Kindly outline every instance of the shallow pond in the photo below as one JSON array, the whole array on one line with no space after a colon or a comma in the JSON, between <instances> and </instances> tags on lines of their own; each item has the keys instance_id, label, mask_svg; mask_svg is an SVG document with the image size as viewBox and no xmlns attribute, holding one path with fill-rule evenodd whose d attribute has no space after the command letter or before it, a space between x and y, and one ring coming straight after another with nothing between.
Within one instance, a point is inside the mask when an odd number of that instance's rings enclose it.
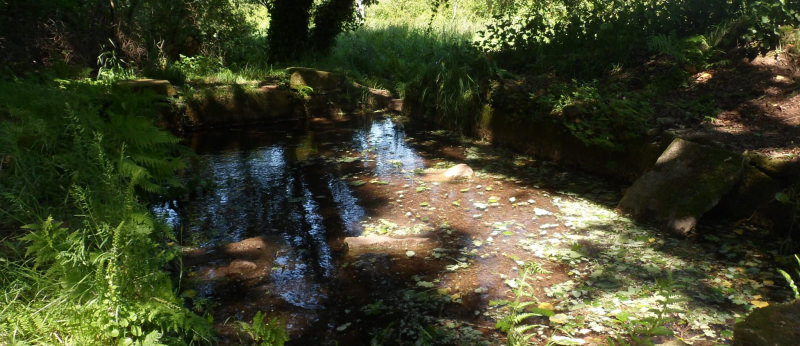
<instances>
[{"instance_id":1,"label":"shallow pond","mask_svg":"<svg viewBox=\"0 0 800 346\"><path fill-rule=\"evenodd\" d=\"M667 271L676 273L683 311L670 317L669 325L683 341L728 342L733 320L751 308L751 300L784 299L768 257L737 237L759 232L747 227L693 242L667 237L617 215L612 209L620 194L620 185L479 143L463 140L397 119L379 116L337 120L319 118L260 127L197 133L185 140L199 154L186 181L190 193L155 210L181 231L186 276L184 293L198 311L212 313L223 343L241 343L233 321L250 321L257 311L285 320L294 344L402 344L424 341L441 344L504 344L506 335L494 327L508 313L514 300L535 300L541 307L554 313L529 319L534 342L605 343L605 337L625 337L626 326L620 315L647 314L664 289L657 282ZM446 167L467 162L476 172L472 178L450 181L443 175ZM533 266L540 269L525 281L519 275Z\"/></svg>"}]
</instances>

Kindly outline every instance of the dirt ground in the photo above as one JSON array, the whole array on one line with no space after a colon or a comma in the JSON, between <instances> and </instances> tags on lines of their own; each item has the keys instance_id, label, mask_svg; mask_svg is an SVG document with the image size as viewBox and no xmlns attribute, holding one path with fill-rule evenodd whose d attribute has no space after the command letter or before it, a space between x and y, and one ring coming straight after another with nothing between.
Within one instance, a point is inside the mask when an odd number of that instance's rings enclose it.
<instances>
[{"instance_id":1,"label":"dirt ground","mask_svg":"<svg viewBox=\"0 0 800 346\"><path fill-rule=\"evenodd\" d=\"M669 94L656 107L656 118L667 124L666 128L687 137L710 142L720 146L742 151L752 151L776 157L797 157L800 151L800 59L789 54L771 52L764 56L760 56L751 61L745 58L731 58L729 63L692 74L692 80L688 85Z\"/></svg>"}]
</instances>

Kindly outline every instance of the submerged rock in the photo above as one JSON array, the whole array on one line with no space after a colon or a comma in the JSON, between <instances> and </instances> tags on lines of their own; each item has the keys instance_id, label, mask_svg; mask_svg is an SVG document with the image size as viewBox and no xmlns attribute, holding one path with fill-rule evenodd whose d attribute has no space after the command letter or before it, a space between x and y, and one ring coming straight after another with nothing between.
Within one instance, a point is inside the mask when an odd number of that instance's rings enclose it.
<instances>
[{"instance_id":1,"label":"submerged rock","mask_svg":"<svg viewBox=\"0 0 800 346\"><path fill-rule=\"evenodd\" d=\"M348 237L344 240L350 250L361 249L404 249L418 247L432 244L432 239L423 237L393 237L377 235L368 235L370 236Z\"/></svg>"},{"instance_id":2,"label":"submerged rock","mask_svg":"<svg viewBox=\"0 0 800 346\"><path fill-rule=\"evenodd\" d=\"M445 178L451 181L462 179L467 179L471 178L474 174L473 170L469 166L465 164L458 164L448 169L445 173Z\"/></svg>"},{"instance_id":3,"label":"submerged rock","mask_svg":"<svg viewBox=\"0 0 800 346\"><path fill-rule=\"evenodd\" d=\"M658 159L653 169L642 176L628 189L619 204L620 210L640 219L654 219L666 229L677 234L685 235L694 229L698 220L707 212L717 205L722 198L734 188L743 171L745 160L741 155L724 150L694 143L681 139L675 139Z\"/></svg>"},{"instance_id":4,"label":"submerged rock","mask_svg":"<svg viewBox=\"0 0 800 346\"><path fill-rule=\"evenodd\" d=\"M736 324L734 328L734 336L733 345L751 346L796 345L800 339L800 300L796 300L790 303L770 306L754 310L744 321Z\"/></svg>"}]
</instances>

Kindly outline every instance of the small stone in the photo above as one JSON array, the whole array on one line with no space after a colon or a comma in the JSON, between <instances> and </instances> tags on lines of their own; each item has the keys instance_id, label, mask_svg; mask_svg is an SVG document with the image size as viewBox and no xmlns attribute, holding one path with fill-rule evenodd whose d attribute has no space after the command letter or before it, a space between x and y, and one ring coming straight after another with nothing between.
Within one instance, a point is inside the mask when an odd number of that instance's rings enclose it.
<instances>
[{"instance_id":1,"label":"small stone","mask_svg":"<svg viewBox=\"0 0 800 346\"><path fill-rule=\"evenodd\" d=\"M465 179L472 178L473 174L473 170L466 164L457 164L449 169L445 172L445 176L448 180L452 180Z\"/></svg>"},{"instance_id":2,"label":"small stone","mask_svg":"<svg viewBox=\"0 0 800 346\"><path fill-rule=\"evenodd\" d=\"M415 252L410 250L409 250L407 251L406 252L406 256L410 258L415 256Z\"/></svg>"}]
</instances>

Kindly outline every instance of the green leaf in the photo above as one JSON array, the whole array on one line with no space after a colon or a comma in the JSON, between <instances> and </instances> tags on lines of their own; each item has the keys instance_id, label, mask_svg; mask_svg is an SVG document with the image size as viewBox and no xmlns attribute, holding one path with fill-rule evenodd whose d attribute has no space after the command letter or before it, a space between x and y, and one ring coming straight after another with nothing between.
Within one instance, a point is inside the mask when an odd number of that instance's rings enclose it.
<instances>
[{"instance_id":1,"label":"green leaf","mask_svg":"<svg viewBox=\"0 0 800 346\"><path fill-rule=\"evenodd\" d=\"M787 194L783 192L779 192L775 194L774 198L779 202L787 204L791 203L790 196Z\"/></svg>"},{"instance_id":2,"label":"green leaf","mask_svg":"<svg viewBox=\"0 0 800 346\"><path fill-rule=\"evenodd\" d=\"M657 326L650 330L650 334L652 335L656 335L663 336L672 335L672 331L664 326Z\"/></svg>"},{"instance_id":3,"label":"green leaf","mask_svg":"<svg viewBox=\"0 0 800 346\"><path fill-rule=\"evenodd\" d=\"M535 314L548 317L552 316L556 313L554 311L546 309L540 308L530 308L528 311Z\"/></svg>"}]
</instances>

